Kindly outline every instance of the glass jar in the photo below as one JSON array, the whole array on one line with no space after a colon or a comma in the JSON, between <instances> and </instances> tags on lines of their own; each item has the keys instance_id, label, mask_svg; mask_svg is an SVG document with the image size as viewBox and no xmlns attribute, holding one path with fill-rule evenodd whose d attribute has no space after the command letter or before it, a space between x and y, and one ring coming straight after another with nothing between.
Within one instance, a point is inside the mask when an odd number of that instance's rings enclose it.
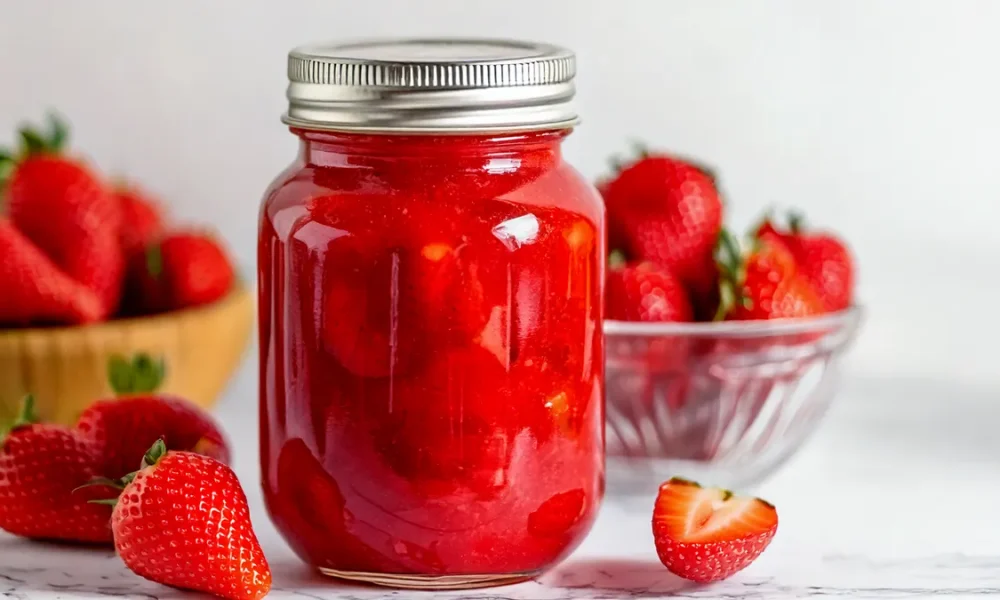
<instances>
[{"instance_id":1,"label":"glass jar","mask_svg":"<svg viewBox=\"0 0 1000 600\"><path fill-rule=\"evenodd\" d=\"M602 290L605 210L596 192L562 157L560 145L577 119L571 108L573 56L556 47L503 41L416 40L299 48L289 55L289 112L284 118L300 141L299 156L266 192L261 212L259 246L260 404L262 479L267 509L281 533L302 558L328 575L402 587L466 587L516 581L534 576L564 558L585 536L595 517L604 486Z\"/></svg>"}]
</instances>

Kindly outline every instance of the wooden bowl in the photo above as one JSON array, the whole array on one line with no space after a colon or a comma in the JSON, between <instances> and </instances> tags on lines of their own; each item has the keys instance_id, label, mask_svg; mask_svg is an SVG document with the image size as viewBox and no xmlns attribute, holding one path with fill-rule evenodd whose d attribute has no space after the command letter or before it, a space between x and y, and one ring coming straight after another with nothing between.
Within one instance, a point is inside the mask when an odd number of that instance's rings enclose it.
<instances>
[{"instance_id":1,"label":"wooden bowl","mask_svg":"<svg viewBox=\"0 0 1000 600\"><path fill-rule=\"evenodd\" d=\"M212 406L238 366L247 348L254 322L254 304L251 291L241 287L214 304L160 315L111 321L93 325L76 327L0 330L0 422L6 422L15 415L25 393L35 395L37 413L43 421L70 424L95 400L113 396L107 377L109 358L116 354L130 358L137 353L145 352L155 359L162 358L166 364L166 377L159 391L181 396L205 408Z\"/></svg>"}]
</instances>

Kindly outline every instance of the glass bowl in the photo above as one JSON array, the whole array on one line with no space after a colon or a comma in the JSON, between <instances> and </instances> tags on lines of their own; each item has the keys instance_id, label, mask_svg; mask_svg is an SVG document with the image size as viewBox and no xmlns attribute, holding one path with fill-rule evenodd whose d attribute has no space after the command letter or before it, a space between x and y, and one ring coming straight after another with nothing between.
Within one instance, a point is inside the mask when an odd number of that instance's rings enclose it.
<instances>
[{"instance_id":1,"label":"glass bowl","mask_svg":"<svg viewBox=\"0 0 1000 600\"><path fill-rule=\"evenodd\" d=\"M766 478L794 453L817 426L838 389L840 361L859 328L863 310L856 306L840 312L806 319L709 323L649 323L604 321L606 347L607 475L610 490L628 493L654 493L661 481L680 475L707 484L736 488L749 488Z\"/></svg>"}]
</instances>

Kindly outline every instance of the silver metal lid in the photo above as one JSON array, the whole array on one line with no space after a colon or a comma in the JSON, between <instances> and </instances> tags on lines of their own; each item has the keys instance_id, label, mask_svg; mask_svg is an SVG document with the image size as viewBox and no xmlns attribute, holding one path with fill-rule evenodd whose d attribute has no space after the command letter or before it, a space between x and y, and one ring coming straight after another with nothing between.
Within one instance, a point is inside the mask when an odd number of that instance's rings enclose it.
<instances>
[{"instance_id":1,"label":"silver metal lid","mask_svg":"<svg viewBox=\"0 0 1000 600\"><path fill-rule=\"evenodd\" d=\"M579 120L571 102L574 95L575 57L571 51L551 45L499 39L453 39L366 40L339 44L317 44L292 49L288 59L288 113L282 118L288 125L310 129L386 133L482 133L570 128Z\"/></svg>"}]
</instances>

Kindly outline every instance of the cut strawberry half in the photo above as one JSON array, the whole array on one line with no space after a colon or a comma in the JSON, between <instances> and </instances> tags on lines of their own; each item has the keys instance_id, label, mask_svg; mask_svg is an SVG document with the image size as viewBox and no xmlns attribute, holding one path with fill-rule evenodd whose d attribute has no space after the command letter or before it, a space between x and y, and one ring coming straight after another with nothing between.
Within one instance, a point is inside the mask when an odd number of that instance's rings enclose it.
<instances>
[{"instance_id":1,"label":"cut strawberry half","mask_svg":"<svg viewBox=\"0 0 1000 600\"><path fill-rule=\"evenodd\" d=\"M777 529L778 519L774 506L757 498L736 496L730 491L717 488L704 488L694 483L677 477L661 485L654 509L652 524L656 547L661 562L674 574L694 582L707 583L723 580L743 569L759 556L769 544Z\"/></svg>"}]
</instances>

